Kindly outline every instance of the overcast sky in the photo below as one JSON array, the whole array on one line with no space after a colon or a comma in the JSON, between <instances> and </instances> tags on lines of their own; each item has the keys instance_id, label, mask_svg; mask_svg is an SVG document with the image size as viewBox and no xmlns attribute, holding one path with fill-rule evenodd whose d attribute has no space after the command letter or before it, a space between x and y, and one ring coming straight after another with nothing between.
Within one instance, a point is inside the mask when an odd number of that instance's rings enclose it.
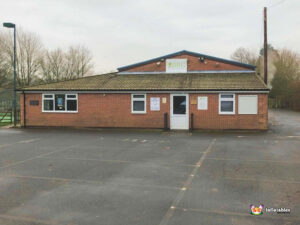
<instances>
[{"instance_id":1,"label":"overcast sky","mask_svg":"<svg viewBox=\"0 0 300 225\"><path fill-rule=\"evenodd\" d=\"M94 58L95 73L108 72L122 66L182 50L188 50L219 57L229 58L235 49L242 46L257 51L263 43L263 6L273 6L268 10L269 28L269 42L276 48L286 47L300 52L300 0L294 0L204 0L84 0L1 0L0 9L0 22L13 22L25 30L37 33L46 47L52 49L59 47L66 48L70 45L82 44L90 49Z\"/></svg>"}]
</instances>

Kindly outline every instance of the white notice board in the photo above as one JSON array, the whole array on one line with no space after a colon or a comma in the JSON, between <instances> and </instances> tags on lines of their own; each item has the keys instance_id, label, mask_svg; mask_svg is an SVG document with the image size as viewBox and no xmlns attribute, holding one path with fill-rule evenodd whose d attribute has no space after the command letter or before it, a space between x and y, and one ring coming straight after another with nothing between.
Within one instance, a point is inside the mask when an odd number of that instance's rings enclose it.
<instances>
[{"instance_id":1,"label":"white notice board","mask_svg":"<svg viewBox=\"0 0 300 225\"><path fill-rule=\"evenodd\" d=\"M150 110L153 111L159 111L160 109L160 98L158 97L151 97L150 100Z\"/></svg>"},{"instance_id":2,"label":"white notice board","mask_svg":"<svg viewBox=\"0 0 300 225\"><path fill-rule=\"evenodd\" d=\"M240 114L257 114L258 112L258 96L256 95L239 95L238 108L239 115Z\"/></svg>"},{"instance_id":3,"label":"white notice board","mask_svg":"<svg viewBox=\"0 0 300 225\"><path fill-rule=\"evenodd\" d=\"M207 110L208 108L208 100L207 96L199 96L198 99L198 110Z\"/></svg>"}]
</instances>

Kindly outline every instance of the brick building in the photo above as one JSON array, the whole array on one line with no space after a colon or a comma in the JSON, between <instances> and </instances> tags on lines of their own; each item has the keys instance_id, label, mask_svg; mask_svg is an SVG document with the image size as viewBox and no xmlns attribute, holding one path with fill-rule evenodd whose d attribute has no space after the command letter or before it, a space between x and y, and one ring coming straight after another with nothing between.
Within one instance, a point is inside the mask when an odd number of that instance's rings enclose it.
<instances>
[{"instance_id":1,"label":"brick building","mask_svg":"<svg viewBox=\"0 0 300 225\"><path fill-rule=\"evenodd\" d=\"M258 75L254 73L255 66L187 51L181 51L175 53L123 67L118 68L118 72L81 78L73 80L29 87L21 89L20 105L21 111L21 122L22 126L107 127L144 128L197 129L257 129L264 130L268 128L268 94L269 90Z\"/></svg>"}]
</instances>

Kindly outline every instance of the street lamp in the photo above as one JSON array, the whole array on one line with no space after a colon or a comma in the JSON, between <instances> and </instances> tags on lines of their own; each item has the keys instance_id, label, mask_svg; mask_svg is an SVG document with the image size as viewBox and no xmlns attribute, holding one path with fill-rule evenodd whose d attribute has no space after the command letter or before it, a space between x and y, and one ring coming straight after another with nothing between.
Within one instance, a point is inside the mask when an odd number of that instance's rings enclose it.
<instances>
[{"instance_id":1,"label":"street lamp","mask_svg":"<svg viewBox=\"0 0 300 225\"><path fill-rule=\"evenodd\" d=\"M13 28L14 30L14 63L13 61L14 65L14 79L13 84L14 84L13 101L14 118L14 127L16 127L16 25L12 23L3 23L3 27L9 28Z\"/></svg>"}]
</instances>

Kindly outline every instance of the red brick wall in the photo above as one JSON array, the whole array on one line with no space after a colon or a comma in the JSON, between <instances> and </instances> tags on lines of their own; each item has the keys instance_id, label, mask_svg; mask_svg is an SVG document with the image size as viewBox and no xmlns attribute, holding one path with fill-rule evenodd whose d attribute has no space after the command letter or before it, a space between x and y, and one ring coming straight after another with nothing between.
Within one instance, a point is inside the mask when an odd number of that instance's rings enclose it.
<instances>
[{"instance_id":1,"label":"red brick wall","mask_svg":"<svg viewBox=\"0 0 300 225\"><path fill-rule=\"evenodd\" d=\"M78 113L64 113L42 112L42 94L26 94L26 126L62 126L95 127L122 127L145 128L163 128L164 124L164 113L169 111L169 94L147 94L147 114L131 114L131 94L78 94ZM167 104L160 104L162 110L158 111L150 111L150 97L155 97L157 96L167 98ZM29 100L39 100L39 106L29 106ZM20 97L21 105L21 109L23 109L23 96ZM22 124L24 124L23 117L23 111L21 114Z\"/></svg>"},{"instance_id":2,"label":"red brick wall","mask_svg":"<svg viewBox=\"0 0 300 225\"><path fill-rule=\"evenodd\" d=\"M42 112L42 94L26 94L26 126L62 126L85 127L121 127L144 128L163 128L164 124L164 113L170 114L170 94L147 94L147 114L131 114L131 94L78 94L78 113L46 113ZM258 115L238 115L238 93L236 96L236 111L235 115L219 115L219 94L190 94L190 100L189 111L194 114L194 129L267 129L268 113L268 94L258 94ZM208 110L197 110L197 96L208 96ZM160 111L150 111L150 97L160 97L161 101L160 106ZM20 98L21 114L21 122L24 126L23 101L22 94ZM29 100L39 100L39 106L29 106ZM167 98L167 103L163 104L162 100L163 96ZM169 120L167 125L170 125Z\"/></svg>"},{"instance_id":3,"label":"red brick wall","mask_svg":"<svg viewBox=\"0 0 300 225\"><path fill-rule=\"evenodd\" d=\"M268 128L268 94L258 94L258 115L238 115L238 96L242 94L236 94L235 99L235 115L219 115L219 94L190 94L190 103L197 102L197 96L208 96L208 110L197 110L197 104L190 104L190 113L194 113L194 128L197 129L263 129L263 130Z\"/></svg>"},{"instance_id":4,"label":"red brick wall","mask_svg":"<svg viewBox=\"0 0 300 225\"><path fill-rule=\"evenodd\" d=\"M184 54L185 55L176 56L171 58L187 58L187 71L206 70L210 71L215 70L219 70L217 71L224 70L249 70L249 69L242 67L215 61L209 59L205 59L206 64L199 61L198 57L197 57ZM127 70L125 71L130 72L141 72L152 71L150 72L157 71L165 71L166 65L166 61L164 61L159 64L161 65L157 65L157 62L155 62L140 66ZM220 65L216 65L217 62Z\"/></svg>"}]
</instances>

